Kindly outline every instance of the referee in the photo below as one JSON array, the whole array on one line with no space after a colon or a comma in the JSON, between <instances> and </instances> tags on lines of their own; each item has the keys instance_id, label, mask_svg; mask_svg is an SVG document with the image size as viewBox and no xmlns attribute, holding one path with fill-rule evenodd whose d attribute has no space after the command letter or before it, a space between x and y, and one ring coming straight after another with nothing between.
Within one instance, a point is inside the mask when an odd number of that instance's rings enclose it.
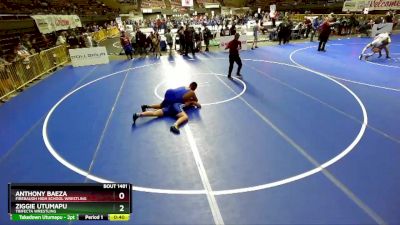
<instances>
[{"instance_id":1,"label":"referee","mask_svg":"<svg viewBox=\"0 0 400 225\"><path fill-rule=\"evenodd\" d=\"M239 55L239 51L241 48L241 42L237 39L239 39L240 35L239 33L236 33L234 39L228 43L225 49L229 49L229 69L228 78L231 79L231 73L233 69L233 65L235 61L238 65L237 74L236 76L240 79L242 79L242 74L241 76L240 72L242 65L241 59Z\"/></svg>"}]
</instances>

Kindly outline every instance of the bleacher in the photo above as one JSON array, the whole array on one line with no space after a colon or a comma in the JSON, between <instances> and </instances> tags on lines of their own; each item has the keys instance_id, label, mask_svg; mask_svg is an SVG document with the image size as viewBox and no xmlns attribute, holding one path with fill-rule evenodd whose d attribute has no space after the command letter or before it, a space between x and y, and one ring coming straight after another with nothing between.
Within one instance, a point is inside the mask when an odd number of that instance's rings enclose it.
<instances>
[{"instance_id":1,"label":"bleacher","mask_svg":"<svg viewBox=\"0 0 400 225\"><path fill-rule=\"evenodd\" d=\"M96 0L69 0L71 1L60 0L2 0L0 4L0 14L70 14L74 13L80 15L87 15L104 14L104 12L112 12L112 10L101 2Z\"/></svg>"},{"instance_id":2,"label":"bleacher","mask_svg":"<svg viewBox=\"0 0 400 225\"><path fill-rule=\"evenodd\" d=\"M179 0L170 0L171 6L172 9L181 8L182 6L182 2Z\"/></svg>"},{"instance_id":3,"label":"bleacher","mask_svg":"<svg viewBox=\"0 0 400 225\"><path fill-rule=\"evenodd\" d=\"M197 2L199 6L199 7L203 7L208 3L219 3L219 1L215 0L197 0Z\"/></svg>"},{"instance_id":4,"label":"bleacher","mask_svg":"<svg viewBox=\"0 0 400 225\"><path fill-rule=\"evenodd\" d=\"M33 3L29 0L23 0L20 2L16 0L2 0L1 3L3 5L0 9L0 13L23 13L27 12L30 7L32 7L31 3Z\"/></svg>"},{"instance_id":5,"label":"bleacher","mask_svg":"<svg viewBox=\"0 0 400 225\"><path fill-rule=\"evenodd\" d=\"M147 1L142 1L141 4L141 8L160 8L162 9L166 8L166 5L164 1L162 0L145 0Z\"/></svg>"},{"instance_id":6,"label":"bleacher","mask_svg":"<svg viewBox=\"0 0 400 225\"><path fill-rule=\"evenodd\" d=\"M255 8L262 8L260 9L268 8L271 3L271 1L269 0L256 0L254 4L255 6Z\"/></svg>"},{"instance_id":7,"label":"bleacher","mask_svg":"<svg viewBox=\"0 0 400 225\"><path fill-rule=\"evenodd\" d=\"M44 36L41 34L37 32L29 32L31 33L18 34L14 34L10 35L10 34L0 36L0 56L4 56L6 58L14 58L15 56L14 49L17 44L21 42L23 43L24 42L22 36L27 36L29 41L34 45L36 49L38 49L43 50L48 48L48 45L51 45L52 42L54 42L54 38L52 34L46 36L47 41L46 41ZM37 43L33 43L33 40L37 41L35 42Z\"/></svg>"},{"instance_id":8,"label":"bleacher","mask_svg":"<svg viewBox=\"0 0 400 225\"><path fill-rule=\"evenodd\" d=\"M20 40L20 39L19 35L3 35L5 36L0 36L0 55L3 56L12 56L14 53L14 48Z\"/></svg>"}]
</instances>

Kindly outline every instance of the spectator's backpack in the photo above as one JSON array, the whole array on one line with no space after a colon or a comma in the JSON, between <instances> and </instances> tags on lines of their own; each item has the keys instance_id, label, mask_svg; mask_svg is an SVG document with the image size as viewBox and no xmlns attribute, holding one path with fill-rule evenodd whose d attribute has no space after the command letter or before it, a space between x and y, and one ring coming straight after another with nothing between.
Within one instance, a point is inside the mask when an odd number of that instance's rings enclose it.
<instances>
[{"instance_id":1,"label":"spectator's backpack","mask_svg":"<svg viewBox=\"0 0 400 225\"><path fill-rule=\"evenodd\" d=\"M161 51L166 51L167 49L166 41L161 41L160 43L160 47Z\"/></svg>"}]
</instances>

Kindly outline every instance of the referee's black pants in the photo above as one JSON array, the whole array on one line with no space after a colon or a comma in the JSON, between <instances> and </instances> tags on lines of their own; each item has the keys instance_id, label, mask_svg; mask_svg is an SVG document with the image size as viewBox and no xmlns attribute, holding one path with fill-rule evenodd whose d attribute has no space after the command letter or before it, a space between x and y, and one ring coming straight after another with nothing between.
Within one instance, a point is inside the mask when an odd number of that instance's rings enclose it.
<instances>
[{"instance_id":1,"label":"referee's black pants","mask_svg":"<svg viewBox=\"0 0 400 225\"><path fill-rule=\"evenodd\" d=\"M238 66L237 73L239 76L241 68L242 67L242 63L239 55L237 54L230 54L229 57L229 70L228 77L232 76L231 75L232 69L233 71L233 66L234 62L236 62Z\"/></svg>"}]
</instances>

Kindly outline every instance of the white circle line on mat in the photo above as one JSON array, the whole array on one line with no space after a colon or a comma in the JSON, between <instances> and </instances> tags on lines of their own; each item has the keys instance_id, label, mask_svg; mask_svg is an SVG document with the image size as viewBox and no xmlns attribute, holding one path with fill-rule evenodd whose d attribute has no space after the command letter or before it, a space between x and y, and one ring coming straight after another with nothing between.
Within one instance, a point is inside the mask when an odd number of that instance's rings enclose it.
<instances>
[{"instance_id":1,"label":"white circle line on mat","mask_svg":"<svg viewBox=\"0 0 400 225\"><path fill-rule=\"evenodd\" d=\"M367 113L364 105L357 95L351 90L343 84L330 77L325 74L309 69L285 63L264 60L242 59L248 61L263 62L282 65L308 71L325 78L337 84L351 94L359 104L363 115L363 121L359 132L354 140L338 155L317 167L311 170L277 181L249 187L213 191L213 195L224 195L242 193L261 190L278 186L296 181L307 177L319 172L343 158L354 149L364 134L368 121ZM49 120L56 109L63 101L73 94L85 87L98 81L123 72L145 67L152 66L159 63L155 63L137 67L136 67L120 71L98 78L83 85L70 92L60 99L50 110L45 119L42 129L42 134L45 145L48 150L54 158L66 167L73 171L94 181L102 183L115 183L115 181L110 180L90 174L86 171L77 167L63 158L51 144L47 133ZM138 186L134 186L131 188L135 191L164 194L195 195L206 194L206 190L186 190L166 189L142 187Z\"/></svg>"}]
</instances>

